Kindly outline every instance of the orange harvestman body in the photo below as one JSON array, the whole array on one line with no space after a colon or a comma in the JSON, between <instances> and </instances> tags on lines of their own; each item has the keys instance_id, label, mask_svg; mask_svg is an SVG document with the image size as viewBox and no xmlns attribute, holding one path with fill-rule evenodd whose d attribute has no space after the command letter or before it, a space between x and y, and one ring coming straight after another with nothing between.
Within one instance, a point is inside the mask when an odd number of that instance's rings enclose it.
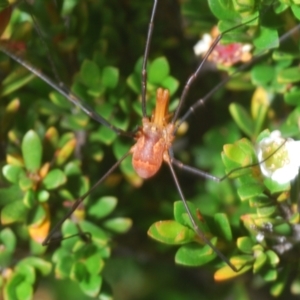
<instances>
[{"instance_id":1,"label":"orange harvestman body","mask_svg":"<svg viewBox=\"0 0 300 300\"><path fill-rule=\"evenodd\" d=\"M169 91L159 88L157 91L155 110L150 121L148 117L142 118L142 126L137 134L137 143L129 150L132 154L132 164L134 169L141 178L147 179L155 175L161 167L163 160L169 163L170 161L168 151L172 144L174 137L173 133L174 131L174 124L171 123L167 124L168 112L168 105L170 96Z\"/></svg>"}]
</instances>

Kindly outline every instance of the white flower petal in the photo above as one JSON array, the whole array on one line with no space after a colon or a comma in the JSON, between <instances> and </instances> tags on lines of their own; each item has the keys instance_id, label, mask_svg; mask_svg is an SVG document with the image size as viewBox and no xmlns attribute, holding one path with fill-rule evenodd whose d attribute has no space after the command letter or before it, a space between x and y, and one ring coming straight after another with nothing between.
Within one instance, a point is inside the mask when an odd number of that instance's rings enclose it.
<instances>
[{"instance_id":1,"label":"white flower petal","mask_svg":"<svg viewBox=\"0 0 300 300\"><path fill-rule=\"evenodd\" d=\"M278 169L274 171L271 177L272 179L280 184L285 184L289 182L295 178L297 176L298 172L298 168L294 168L296 167L289 165L282 168Z\"/></svg>"},{"instance_id":2,"label":"white flower petal","mask_svg":"<svg viewBox=\"0 0 300 300\"><path fill-rule=\"evenodd\" d=\"M242 46L242 50L245 54L245 52L250 52L252 49L252 45L250 44L245 44Z\"/></svg>"},{"instance_id":3,"label":"white flower petal","mask_svg":"<svg viewBox=\"0 0 300 300\"><path fill-rule=\"evenodd\" d=\"M195 55L199 56L208 51L210 47L212 42L212 38L211 35L206 33L207 34L203 34L202 39L198 41L196 45L193 47Z\"/></svg>"}]
</instances>

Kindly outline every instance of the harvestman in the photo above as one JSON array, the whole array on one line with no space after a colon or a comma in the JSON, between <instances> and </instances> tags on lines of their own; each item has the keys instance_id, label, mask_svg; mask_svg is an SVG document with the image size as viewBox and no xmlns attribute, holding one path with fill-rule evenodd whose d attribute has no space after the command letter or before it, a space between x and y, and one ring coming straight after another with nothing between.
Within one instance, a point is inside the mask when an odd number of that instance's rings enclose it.
<instances>
[{"instance_id":1,"label":"harvestman","mask_svg":"<svg viewBox=\"0 0 300 300\"><path fill-rule=\"evenodd\" d=\"M197 108L205 103L217 89L229 81L230 76L221 82L203 98L195 102L183 116L179 121L178 117L190 87L198 76L204 63L224 34L244 24L232 28L220 34L213 43L196 70L188 79L181 95L179 104L174 113L170 122L168 122L169 117L168 108L170 95L168 90L160 88L157 90L155 110L151 118L147 117L146 106L147 74L146 68L152 36L157 5L158 0L154 0L148 31L142 67L142 125L136 132L126 132L116 127L95 112L80 99L65 87L56 83L51 79L10 51L4 46L0 44L0 50L34 74L60 93L69 101L78 106L89 116L96 121L109 128L119 135L134 138L136 142L127 153L120 158L97 182L89 191L77 199L64 218L59 221L52 229L42 244L47 245L52 241L54 233L58 230L66 219L70 217L83 200L115 170L127 156L132 155L132 165L138 175L145 179L152 177L157 173L161 166L163 161L166 162L169 167L179 194L195 232L223 261L235 271L238 272L243 266L239 270L234 266L227 257L219 251L198 227L188 206L173 166L178 167L193 174L219 182L226 178L237 169L220 178L190 166L185 165L173 157L172 143L179 127L190 115ZM246 68L252 61L237 69L238 72Z\"/></svg>"}]
</instances>

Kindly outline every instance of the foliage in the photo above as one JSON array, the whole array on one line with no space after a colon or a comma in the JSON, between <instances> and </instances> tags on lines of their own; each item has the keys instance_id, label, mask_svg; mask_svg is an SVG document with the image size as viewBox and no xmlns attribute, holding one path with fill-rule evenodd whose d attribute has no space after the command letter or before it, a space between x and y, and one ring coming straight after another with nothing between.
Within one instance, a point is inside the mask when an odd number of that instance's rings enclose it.
<instances>
[{"instance_id":1,"label":"foliage","mask_svg":"<svg viewBox=\"0 0 300 300\"><path fill-rule=\"evenodd\" d=\"M299 223L297 182L282 186L262 177L257 162L255 144L276 128L286 137L299 138L298 31L285 41L277 39L299 22L300 12L297 1L235 1L213 0L206 1L190 0L179 4L175 1L159 1L148 65L147 110L149 116L155 105L155 94L158 87L168 88L172 96L170 112L176 108L186 80L199 63L192 52L192 47L204 32L208 32L218 22L223 42L251 43L256 58L245 70L239 71L240 64L228 67L218 66L222 71L203 70L195 84L191 86L184 110L207 93L228 74L238 73L187 120L191 128L174 144L175 155L184 163L220 176L230 172L230 178L218 183L180 172L180 183L197 224L211 241L240 271L235 273L196 235L168 171L163 169L157 177L145 182L136 175L129 158L94 191L62 226L63 242L58 231L54 242L44 248L41 243L53 227L64 215L74 200L85 193L132 145L129 139L122 138L108 128L97 123L53 89L4 55L0 55L1 97L0 157L2 172L0 183L1 230L0 235L0 285L5 299L31 299L34 293L52 291L52 299L83 299L82 292L90 298L112 299L112 290L116 299L154 299L244 298L255 288L261 288L262 297L267 298L262 287L267 286L271 295L285 297L299 294L298 231ZM8 23L0 20L2 43L52 78L67 85L90 107L114 125L124 130L135 130L140 124L142 115L140 102L142 57L152 1L77 1L62 1L57 6L51 1L35 1L33 5L22 2L11 13L4 10ZM215 271L214 280L221 281L236 278L225 285L210 289L213 278L211 268ZM182 270L171 261L176 246L175 263L196 268ZM42 38L36 34L31 13L35 16ZM65 279L63 288L52 278ZM147 227L149 235L161 244L146 239ZM8 7L3 0L0 7ZM173 208L174 220L170 220Z\"/></svg>"}]
</instances>

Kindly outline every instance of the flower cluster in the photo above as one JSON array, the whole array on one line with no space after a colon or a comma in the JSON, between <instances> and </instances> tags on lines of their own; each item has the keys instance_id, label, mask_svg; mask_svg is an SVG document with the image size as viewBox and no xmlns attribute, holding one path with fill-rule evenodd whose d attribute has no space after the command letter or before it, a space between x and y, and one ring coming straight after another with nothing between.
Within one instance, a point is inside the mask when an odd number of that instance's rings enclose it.
<instances>
[{"instance_id":1,"label":"flower cluster","mask_svg":"<svg viewBox=\"0 0 300 300\"><path fill-rule=\"evenodd\" d=\"M246 62L250 60L252 56L250 52L252 47L250 44L246 44L236 43L226 44L226 45L218 43L213 50L209 56L208 60L226 67L229 67L239 62ZM194 48L194 52L196 56L200 56L205 54L209 50L213 43L214 39L218 37L219 33L217 27L213 27L210 34L208 33L203 34L202 39L198 41Z\"/></svg>"}]
</instances>

